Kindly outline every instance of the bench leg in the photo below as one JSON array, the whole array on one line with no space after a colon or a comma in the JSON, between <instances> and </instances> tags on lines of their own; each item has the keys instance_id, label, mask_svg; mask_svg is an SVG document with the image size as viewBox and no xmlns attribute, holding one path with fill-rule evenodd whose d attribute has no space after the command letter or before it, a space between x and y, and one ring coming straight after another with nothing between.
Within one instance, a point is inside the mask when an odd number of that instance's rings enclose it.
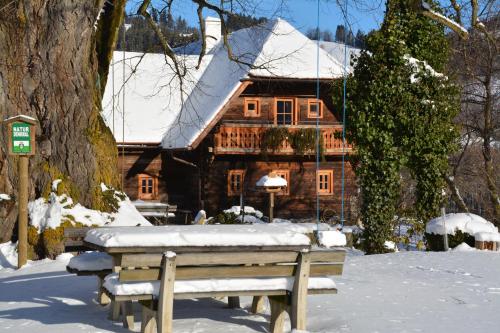
<instances>
[{"instance_id":1,"label":"bench leg","mask_svg":"<svg viewBox=\"0 0 500 333\"><path fill-rule=\"evenodd\" d=\"M231 308L240 308L240 298L237 296L230 296L232 297L228 297L228 307Z\"/></svg>"},{"instance_id":2,"label":"bench leg","mask_svg":"<svg viewBox=\"0 0 500 333\"><path fill-rule=\"evenodd\" d=\"M162 263L163 272L160 284L160 293L158 301L157 322L157 329L158 333L173 333L173 312L174 290L174 286L176 267L175 261L176 259L175 255L172 256L164 256Z\"/></svg>"},{"instance_id":3,"label":"bench leg","mask_svg":"<svg viewBox=\"0 0 500 333\"><path fill-rule=\"evenodd\" d=\"M120 312L120 302L119 302L112 300L110 304L109 313L109 314L108 318L113 321L117 321L119 320Z\"/></svg>"},{"instance_id":4,"label":"bench leg","mask_svg":"<svg viewBox=\"0 0 500 333\"><path fill-rule=\"evenodd\" d=\"M288 306L288 300L287 296L269 296L270 308L271 312L270 327L270 333L283 333L286 314Z\"/></svg>"},{"instance_id":5,"label":"bench leg","mask_svg":"<svg viewBox=\"0 0 500 333\"><path fill-rule=\"evenodd\" d=\"M157 329L156 318L157 313L146 306L142 306L142 311L141 332L142 333L156 333Z\"/></svg>"},{"instance_id":6,"label":"bench leg","mask_svg":"<svg viewBox=\"0 0 500 333\"><path fill-rule=\"evenodd\" d=\"M124 328L126 328L132 330L134 329L134 318L132 301L123 301L125 302L121 302L121 307L122 319Z\"/></svg>"},{"instance_id":7,"label":"bench leg","mask_svg":"<svg viewBox=\"0 0 500 333\"><path fill-rule=\"evenodd\" d=\"M310 270L310 252L301 252L296 271L291 303L291 323L292 329L301 330L306 330L306 314L307 306L308 286L308 282Z\"/></svg>"},{"instance_id":8,"label":"bench leg","mask_svg":"<svg viewBox=\"0 0 500 333\"><path fill-rule=\"evenodd\" d=\"M111 300L106 294L104 291L103 287L104 279L102 276L98 276L98 289L97 301L99 304L104 306L105 305L110 304Z\"/></svg>"},{"instance_id":9,"label":"bench leg","mask_svg":"<svg viewBox=\"0 0 500 333\"><path fill-rule=\"evenodd\" d=\"M264 310L265 299L264 296L255 296L253 297L252 306L250 312L255 314L262 313Z\"/></svg>"}]
</instances>

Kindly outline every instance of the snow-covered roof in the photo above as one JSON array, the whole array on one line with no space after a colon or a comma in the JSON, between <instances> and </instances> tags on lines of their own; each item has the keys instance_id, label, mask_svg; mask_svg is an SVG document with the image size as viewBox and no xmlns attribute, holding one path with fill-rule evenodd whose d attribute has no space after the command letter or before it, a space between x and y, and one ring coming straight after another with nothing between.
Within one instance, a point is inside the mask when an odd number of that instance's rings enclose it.
<instances>
[{"instance_id":1,"label":"snow-covered roof","mask_svg":"<svg viewBox=\"0 0 500 333\"><path fill-rule=\"evenodd\" d=\"M346 45L342 43L334 42L320 41L320 47L330 54L333 57L343 65L345 60L345 51ZM361 49L350 46L347 46L347 62L348 70L352 70L352 66L350 64L352 56L359 56Z\"/></svg>"},{"instance_id":2,"label":"snow-covered roof","mask_svg":"<svg viewBox=\"0 0 500 333\"><path fill-rule=\"evenodd\" d=\"M180 80L176 77L172 61L162 54L127 52L114 52L107 83L102 104L102 113L106 123L112 131L117 142L136 143L159 143L167 129L175 120L182 106L183 99L185 100L198 80L203 70L212 58L211 54L206 55L199 70L194 69L198 61L198 56L192 55L183 55L182 60L188 70L186 76L183 80L183 88L181 93ZM125 91L125 112L123 112L123 87ZM122 66L125 61L125 70Z\"/></svg>"},{"instance_id":3,"label":"snow-covered roof","mask_svg":"<svg viewBox=\"0 0 500 333\"><path fill-rule=\"evenodd\" d=\"M229 44L235 57L241 61L254 65L251 69L247 66L229 59L227 51L222 42L214 48L214 56L201 77L197 85L188 98L179 115L179 121L173 124L166 133L162 141L162 146L167 149L190 148L198 137L207 127L242 84L242 80L253 77L311 79L318 77L322 79L331 79L342 76L343 70L342 65L324 50L319 49L319 71L316 66L317 48L316 44L284 20L277 19L260 26L239 30L229 35Z\"/></svg>"},{"instance_id":4,"label":"snow-covered roof","mask_svg":"<svg viewBox=\"0 0 500 333\"><path fill-rule=\"evenodd\" d=\"M343 73L343 63L322 49L319 50L319 70L317 66L317 45L285 20L279 19L270 21L262 25L236 31L229 36L229 45L234 56L243 62L252 64L252 68L246 65L230 60L221 40L205 55L200 69L196 70L200 43L195 42L176 50L186 63L189 72L183 81L183 95L180 90L180 81L175 75L171 61L161 54L146 54L125 52L125 81L123 78L123 52L115 52L103 101L103 114L106 122L113 132L117 142L134 143L159 143L166 149L184 149L193 147L194 142L216 117L219 112L246 80L256 77L272 78L311 79L331 79L340 77ZM125 121L123 122L121 86L125 83ZM113 95L115 96L113 113Z\"/></svg>"}]
</instances>

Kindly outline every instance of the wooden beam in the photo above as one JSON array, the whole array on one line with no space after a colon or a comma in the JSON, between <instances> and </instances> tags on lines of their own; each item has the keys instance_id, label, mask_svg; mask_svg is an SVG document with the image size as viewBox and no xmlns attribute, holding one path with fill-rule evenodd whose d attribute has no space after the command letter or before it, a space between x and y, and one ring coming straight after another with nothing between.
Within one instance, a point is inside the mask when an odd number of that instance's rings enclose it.
<instances>
[{"instance_id":1,"label":"wooden beam","mask_svg":"<svg viewBox=\"0 0 500 333\"><path fill-rule=\"evenodd\" d=\"M273 252L259 252L252 252L230 253L226 252L220 253L215 252L197 253L181 253L177 254L176 267L186 266L207 265L228 265L261 264L286 263L292 263L297 260L298 252L287 252L283 251ZM127 267L160 267L162 258L162 254L152 254L126 254L122 256L122 266ZM344 261L340 254L334 254L335 261ZM325 259L329 258L327 254L322 254L320 258Z\"/></svg>"}]
</instances>

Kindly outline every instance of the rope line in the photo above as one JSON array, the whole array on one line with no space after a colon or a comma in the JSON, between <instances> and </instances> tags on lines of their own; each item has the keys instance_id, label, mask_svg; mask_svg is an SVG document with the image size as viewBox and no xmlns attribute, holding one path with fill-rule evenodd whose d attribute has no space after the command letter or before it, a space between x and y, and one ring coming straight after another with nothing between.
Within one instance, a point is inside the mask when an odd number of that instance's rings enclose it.
<instances>
[{"instance_id":1,"label":"rope line","mask_svg":"<svg viewBox=\"0 0 500 333\"><path fill-rule=\"evenodd\" d=\"M319 68L320 62L319 58L320 50L320 0L317 0L317 31L316 29L317 37L316 35L317 42L316 63L317 69L316 92L316 102L318 102L317 110L318 114L316 118L316 212L317 228L316 233L320 234L319 233L320 215L320 198L318 188L319 190L319 178L318 173L320 166L320 139L319 116L319 107L320 89Z\"/></svg>"},{"instance_id":2,"label":"rope line","mask_svg":"<svg viewBox=\"0 0 500 333\"><path fill-rule=\"evenodd\" d=\"M344 216L345 194L345 155L346 141L345 137L346 115L346 102L347 80L348 71L347 66L347 34L345 30L344 35L344 67L343 90L343 107L342 124L343 122L342 131L342 157L341 193L341 225L343 229L345 217ZM348 24L347 18L348 4L348 0L345 0L345 12L344 19L346 28Z\"/></svg>"},{"instance_id":3,"label":"rope line","mask_svg":"<svg viewBox=\"0 0 500 333\"><path fill-rule=\"evenodd\" d=\"M126 68L125 62L126 54L126 31L125 18L123 21L123 39L122 37L123 44L122 48L123 52L122 75L122 82L123 80L122 87L122 127L122 158L121 177L122 191L124 191L125 166L125 90L126 76L125 72Z\"/></svg>"}]
</instances>

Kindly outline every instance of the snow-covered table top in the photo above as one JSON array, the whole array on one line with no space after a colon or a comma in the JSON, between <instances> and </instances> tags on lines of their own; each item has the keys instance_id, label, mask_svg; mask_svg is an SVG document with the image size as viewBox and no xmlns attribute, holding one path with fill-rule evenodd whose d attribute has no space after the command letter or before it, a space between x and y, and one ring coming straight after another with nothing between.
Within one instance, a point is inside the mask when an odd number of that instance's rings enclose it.
<instances>
[{"instance_id":1,"label":"snow-covered table top","mask_svg":"<svg viewBox=\"0 0 500 333\"><path fill-rule=\"evenodd\" d=\"M258 248L263 247L310 247L310 238L303 234L286 228L280 228L275 225L206 225L164 226L130 227L96 228L88 231L85 241L88 246L111 253L116 252L157 252L161 250L176 250L176 248L198 248L202 250L208 247L225 247L229 248L244 247Z\"/></svg>"}]
</instances>

